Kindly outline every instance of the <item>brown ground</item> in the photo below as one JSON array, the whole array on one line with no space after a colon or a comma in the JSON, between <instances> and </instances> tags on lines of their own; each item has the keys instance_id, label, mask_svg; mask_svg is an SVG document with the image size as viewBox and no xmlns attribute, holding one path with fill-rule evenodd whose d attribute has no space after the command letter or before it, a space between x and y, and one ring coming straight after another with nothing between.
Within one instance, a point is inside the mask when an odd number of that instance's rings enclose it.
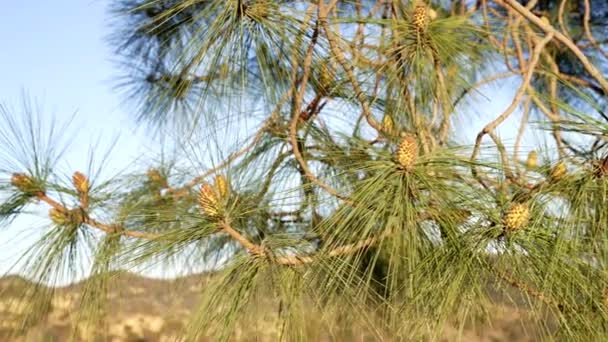
<instances>
[{"instance_id":1,"label":"brown ground","mask_svg":"<svg viewBox=\"0 0 608 342\"><path fill-rule=\"evenodd\" d=\"M18 277L7 277L0 279L0 341L67 341L71 335L78 341L129 341L133 342L172 341L179 340L188 317L195 306L204 283L203 276L193 276L182 278L177 281L150 279L130 274L120 274L112 284L110 300L111 313L107 320L107 325L98 322L88 329L86 324L79 324L74 336L72 326L77 316L77 309L80 293L83 283L57 289L53 300L35 303L21 298L21 291L30 283ZM533 341L539 339L532 337L538 334L537 328L529 323L521 323L526 313L511 306L504 305L493 310L493 323L474 326L468 325L459 334L459 329L451 327L445 329L443 341ZM271 341L277 339L273 328L265 328L251 324L235 331L232 336L234 341ZM308 340L342 340L375 341L375 339L359 334L355 340L352 331L347 335L336 334L332 336L326 332L320 331ZM32 320L30 327L19 332L24 310L48 307L48 312Z\"/></svg>"}]
</instances>

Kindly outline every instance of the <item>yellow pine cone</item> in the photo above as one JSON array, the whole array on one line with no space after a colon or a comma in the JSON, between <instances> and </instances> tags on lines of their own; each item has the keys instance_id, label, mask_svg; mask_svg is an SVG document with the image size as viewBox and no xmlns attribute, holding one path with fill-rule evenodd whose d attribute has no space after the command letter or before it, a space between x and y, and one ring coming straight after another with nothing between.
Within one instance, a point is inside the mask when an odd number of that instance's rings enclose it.
<instances>
[{"instance_id":1,"label":"yellow pine cone","mask_svg":"<svg viewBox=\"0 0 608 342\"><path fill-rule=\"evenodd\" d=\"M385 115L384 116L382 122L382 128L385 132L390 134L393 132L394 128L394 122L391 116L387 114Z\"/></svg>"},{"instance_id":2,"label":"yellow pine cone","mask_svg":"<svg viewBox=\"0 0 608 342\"><path fill-rule=\"evenodd\" d=\"M318 73L318 83L322 94L326 95L335 87L336 77L334 72L328 62L324 62L319 66Z\"/></svg>"},{"instance_id":3,"label":"yellow pine cone","mask_svg":"<svg viewBox=\"0 0 608 342\"><path fill-rule=\"evenodd\" d=\"M35 184L32 178L22 173L13 173L11 179L11 184L15 187L21 191L26 192L31 192L35 190Z\"/></svg>"},{"instance_id":4,"label":"yellow pine cone","mask_svg":"<svg viewBox=\"0 0 608 342\"><path fill-rule=\"evenodd\" d=\"M529 220L529 208L527 204L523 203L512 203L509 207L504 213L503 218L503 223L505 230L510 231L516 231L521 229L525 227Z\"/></svg>"},{"instance_id":5,"label":"yellow pine cone","mask_svg":"<svg viewBox=\"0 0 608 342\"><path fill-rule=\"evenodd\" d=\"M147 175L148 179L150 182L158 184L159 186L163 188L167 188L168 186L167 179L162 175L158 169L152 168L147 171Z\"/></svg>"},{"instance_id":6,"label":"yellow pine cone","mask_svg":"<svg viewBox=\"0 0 608 342\"><path fill-rule=\"evenodd\" d=\"M78 208L66 211L59 210L52 207L49 211L49 217L54 224L61 225L79 225L85 221L85 213L82 209Z\"/></svg>"},{"instance_id":7,"label":"yellow pine cone","mask_svg":"<svg viewBox=\"0 0 608 342\"><path fill-rule=\"evenodd\" d=\"M567 172L567 168L565 163L560 161L555 165L551 171L550 176L551 180L554 181L558 181L562 179L566 174Z\"/></svg>"},{"instance_id":8,"label":"yellow pine cone","mask_svg":"<svg viewBox=\"0 0 608 342\"><path fill-rule=\"evenodd\" d=\"M418 155L418 145L415 137L407 133L402 139L397 149L396 154L396 159L398 163L403 169L407 170L411 169L414 165L417 159Z\"/></svg>"},{"instance_id":9,"label":"yellow pine cone","mask_svg":"<svg viewBox=\"0 0 608 342\"><path fill-rule=\"evenodd\" d=\"M429 21L428 10L426 5L420 3L416 5L416 6L413 13L412 22L413 26L415 27L418 32L424 31L425 30L427 26Z\"/></svg>"},{"instance_id":10,"label":"yellow pine cone","mask_svg":"<svg viewBox=\"0 0 608 342\"><path fill-rule=\"evenodd\" d=\"M533 151L529 152L526 163L526 169L530 171L533 170L535 170L538 166L538 155L536 151Z\"/></svg>"},{"instance_id":11,"label":"yellow pine cone","mask_svg":"<svg viewBox=\"0 0 608 342\"><path fill-rule=\"evenodd\" d=\"M70 220L67 214L64 212L54 208L49 209L49 217L53 223L57 224L58 225L64 225L69 224Z\"/></svg>"},{"instance_id":12,"label":"yellow pine cone","mask_svg":"<svg viewBox=\"0 0 608 342\"><path fill-rule=\"evenodd\" d=\"M540 19L544 24L549 25L550 25L550 21L546 16L542 16Z\"/></svg>"},{"instance_id":13,"label":"yellow pine cone","mask_svg":"<svg viewBox=\"0 0 608 342\"><path fill-rule=\"evenodd\" d=\"M229 185L227 180L225 176L221 175L217 175L215 178L215 187L217 190L217 194L219 195L220 199L225 200L229 195Z\"/></svg>"},{"instance_id":14,"label":"yellow pine cone","mask_svg":"<svg viewBox=\"0 0 608 342\"><path fill-rule=\"evenodd\" d=\"M76 190L81 194L87 194L89 191L89 181L87 177L82 173L78 171L77 171L73 174L72 178L72 182Z\"/></svg>"},{"instance_id":15,"label":"yellow pine cone","mask_svg":"<svg viewBox=\"0 0 608 342\"><path fill-rule=\"evenodd\" d=\"M205 214L210 217L215 217L219 216L219 201L216 193L211 185L207 183L203 183L201 187L198 198L199 205Z\"/></svg>"}]
</instances>

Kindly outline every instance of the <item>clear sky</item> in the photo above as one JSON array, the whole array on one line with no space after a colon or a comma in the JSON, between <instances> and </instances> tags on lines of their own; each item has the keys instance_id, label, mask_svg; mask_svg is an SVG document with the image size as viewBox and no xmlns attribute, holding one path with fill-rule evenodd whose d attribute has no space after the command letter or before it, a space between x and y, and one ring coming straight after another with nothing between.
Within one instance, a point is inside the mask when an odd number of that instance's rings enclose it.
<instances>
[{"instance_id":1,"label":"clear sky","mask_svg":"<svg viewBox=\"0 0 608 342\"><path fill-rule=\"evenodd\" d=\"M5 101L14 102L19 99L21 90L25 90L32 96L40 100L61 116L69 116L75 109L90 121L85 127L91 133L96 133L99 129L108 130L131 125L127 115L119 110L119 98L111 92L112 78L117 75L110 60L112 54L104 39L109 30L106 21L105 9L107 1L74 0L40 1L10 1L3 4L0 25L0 39L2 43L0 55L0 97Z\"/></svg>"},{"instance_id":2,"label":"clear sky","mask_svg":"<svg viewBox=\"0 0 608 342\"><path fill-rule=\"evenodd\" d=\"M88 146L102 136L108 144L114 136L120 133L122 143L112 156L110 165L115 168L121 168L129 164L152 144L144 130L138 130L133 118L121 104L122 96L113 88L120 73L112 62L113 54L105 39L111 31L107 11L108 1L94 0L82 0L30 1L4 1L0 15L0 102L19 109L23 91L27 93L30 98L42 104L45 115L56 114L59 120L67 120L74 112L78 113L75 123L79 130L79 138L66 157L73 170L86 168ZM507 106L514 91L514 83L506 81L480 90L485 96L478 96L476 105L468 108L458 135L474 138L475 134L489 118L497 116ZM29 245L40 232L29 230L17 233L29 224L31 221L19 220L8 230L0 230L0 274L5 273L15 260L15 255ZM514 135L514 125L507 125L507 130L501 130L502 137ZM485 119L480 121L478 115Z\"/></svg>"}]
</instances>

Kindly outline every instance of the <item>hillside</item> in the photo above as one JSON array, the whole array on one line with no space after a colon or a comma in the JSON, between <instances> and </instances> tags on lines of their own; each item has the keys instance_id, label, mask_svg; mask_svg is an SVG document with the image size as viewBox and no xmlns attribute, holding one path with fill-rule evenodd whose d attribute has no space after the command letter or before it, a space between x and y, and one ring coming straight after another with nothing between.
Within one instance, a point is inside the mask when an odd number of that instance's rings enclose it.
<instances>
[{"instance_id":1,"label":"hillside","mask_svg":"<svg viewBox=\"0 0 608 342\"><path fill-rule=\"evenodd\" d=\"M139 342L174 341L179 340L188 318L196 305L199 293L204 290L205 276L191 276L173 280L150 279L127 273L122 273L115 277L109 294L111 313L105 322L100 322L87 329L85 324L79 324L75 337L79 341L124 341ZM0 279L0 340L23 341L67 341L71 335L74 320L78 317L78 308L81 288L86 285L86 281L62 288L55 289L55 297L48 303L33 303L20 297L20 292L30 284L26 279L11 276ZM463 341L533 341L538 329L529 323L523 324L525 312L511 306L505 305L494 309L492 324L466 326L461 335ZM372 341L376 340L354 328L330 332L321 325L312 325L308 332L310 340L325 341L357 340L362 341ZM275 327L270 322L266 327L253 324L244 324L231 335L235 341L269 341L276 340ZM49 311L31 322L31 327L20 332L19 327L25 310L34 307L44 308L49 303ZM458 328L447 327L444 336L444 341L453 341L459 338ZM44 291L50 289L40 288Z\"/></svg>"}]
</instances>

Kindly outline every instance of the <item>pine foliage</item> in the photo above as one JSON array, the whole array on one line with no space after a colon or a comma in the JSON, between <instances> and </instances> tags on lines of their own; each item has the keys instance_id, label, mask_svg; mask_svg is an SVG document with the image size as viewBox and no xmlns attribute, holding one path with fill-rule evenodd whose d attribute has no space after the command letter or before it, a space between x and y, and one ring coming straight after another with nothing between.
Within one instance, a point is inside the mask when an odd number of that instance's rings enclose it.
<instances>
[{"instance_id":1,"label":"pine foliage","mask_svg":"<svg viewBox=\"0 0 608 342\"><path fill-rule=\"evenodd\" d=\"M184 336L191 341L210 335L216 340L230 340L235 326L276 314L276 340L305 340L313 320L329 331L358 325L377 340L439 340L445 326L493 321L492 305L510 303L526 309L547 340L605 340L608 336L608 45L608 7L602 2L488 0L475 2L428 0L404 1L114 0L111 6L114 34L110 37L124 73L118 85L128 99L140 124L174 140L176 154L138 170L103 179L92 161L90 170L62 170L57 166L62 157L66 127L47 125L27 102L20 122L12 109L0 106L0 224L6 227L29 208L46 207L42 238L24 252L21 270L34 281L54 285L61 277L91 274L91 282L83 289L81 321L96 322L110 312L103 302L117 270L154 266L205 269L213 274ZM497 114L486 111L483 95L507 79L517 85L509 106ZM53 294L33 289L23 293L43 303ZM508 126L514 126L515 139L501 138ZM470 131L470 122L484 122L479 131ZM532 147L531 134L542 142ZM255 310L262 301L265 313ZM91 269L81 269L86 259Z\"/></svg>"}]
</instances>

